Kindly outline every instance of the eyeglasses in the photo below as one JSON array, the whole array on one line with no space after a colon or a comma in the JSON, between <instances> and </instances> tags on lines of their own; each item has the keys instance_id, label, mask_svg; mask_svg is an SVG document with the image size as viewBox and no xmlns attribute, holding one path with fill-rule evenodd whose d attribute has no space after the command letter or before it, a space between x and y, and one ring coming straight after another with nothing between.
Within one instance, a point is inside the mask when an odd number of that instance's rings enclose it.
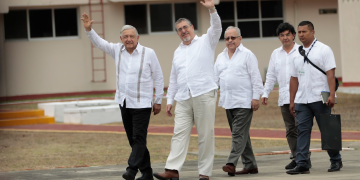
<instances>
[{"instance_id":1,"label":"eyeglasses","mask_svg":"<svg viewBox=\"0 0 360 180\"><path fill-rule=\"evenodd\" d=\"M184 25L186 26L181 27L176 30L177 32L181 32L183 29L186 30L190 27L188 25Z\"/></svg>"},{"instance_id":2,"label":"eyeglasses","mask_svg":"<svg viewBox=\"0 0 360 180\"><path fill-rule=\"evenodd\" d=\"M287 34L283 35L285 34L282 34L278 35L282 38L284 38L286 36L287 37L291 37L291 34L289 33Z\"/></svg>"},{"instance_id":3,"label":"eyeglasses","mask_svg":"<svg viewBox=\"0 0 360 180\"><path fill-rule=\"evenodd\" d=\"M230 39L234 41L236 38L241 37L239 36L235 36L237 37L231 36L230 37L226 37L225 40L225 41L229 41Z\"/></svg>"}]
</instances>

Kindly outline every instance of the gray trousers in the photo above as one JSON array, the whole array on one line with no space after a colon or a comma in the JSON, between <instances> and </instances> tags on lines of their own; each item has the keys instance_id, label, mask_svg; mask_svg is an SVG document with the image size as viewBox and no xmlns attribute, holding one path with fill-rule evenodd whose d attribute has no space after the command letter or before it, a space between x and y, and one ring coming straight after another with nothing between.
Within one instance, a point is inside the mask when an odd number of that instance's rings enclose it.
<instances>
[{"instance_id":1,"label":"gray trousers","mask_svg":"<svg viewBox=\"0 0 360 180\"><path fill-rule=\"evenodd\" d=\"M226 109L226 112L229 124L232 134L232 143L230 155L229 155L227 164L232 164L236 167L239 159L241 155L241 157L244 168L247 169L257 168L257 164L255 158L252 148L249 133L253 112L252 109L238 108L233 109Z\"/></svg>"},{"instance_id":2,"label":"gray trousers","mask_svg":"<svg viewBox=\"0 0 360 180\"><path fill-rule=\"evenodd\" d=\"M317 121L321 114L329 114L331 111L330 107L324 104L320 101L312 103L304 104L295 104L295 112L298 125L298 133L297 148L296 163L300 166L307 167L307 162L310 143L311 134L313 123L314 116ZM334 162L341 161L341 156L338 150L328 150L327 152L329 156L332 163ZM321 125L318 120L317 122L320 130Z\"/></svg>"},{"instance_id":3,"label":"gray trousers","mask_svg":"<svg viewBox=\"0 0 360 180\"><path fill-rule=\"evenodd\" d=\"M289 108L289 104L283 104L285 105L281 106L281 112L284 122L286 129L286 136L289 147L291 151L290 159L294 159L296 156L297 137L298 137L297 123L296 119L291 115Z\"/></svg>"}]
</instances>

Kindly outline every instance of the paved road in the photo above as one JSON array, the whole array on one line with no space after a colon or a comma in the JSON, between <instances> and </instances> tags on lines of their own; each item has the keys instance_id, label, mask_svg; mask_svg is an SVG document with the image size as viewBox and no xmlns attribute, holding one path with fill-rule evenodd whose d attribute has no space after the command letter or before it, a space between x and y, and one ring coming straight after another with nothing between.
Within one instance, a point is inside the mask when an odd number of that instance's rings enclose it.
<instances>
[{"instance_id":1,"label":"paved road","mask_svg":"<svg viewBox=\"0 0 360 180\"><path fill-rule=\"evenodd\" d=\"M356 142L345 142L342 146L347 147L356 148L353 150L345 151L341 152L344 166L341 170L342 171L330 173L326 171L330 164L327 153L325 152L314 152L311 157L313 168L310 169L310 174L298 175L287 175L284 166L290 162L288 154L256 156L259 169L259 174L230 177L220 169L226 162L226 158L215 159L213 173L212 180L256 179L276 180L281 179L290 179L294 180L301 179L313 179L326 180L330 179L343 180L359 180L360 176L360 150L355 150L360 148L360 141ZM0 179L3 180L83 180L122 180L121 176L127 166L123 165L115 165L113 166L90 167L80 168L56 169L9 172L0 172ZM181 180L197 180L198 175L197 166L197 161L187 161L184 165L180 175ZM282 150L287 147L278 147L274 148L270 148L254 149L255 153L268 152L275 150ZM165 163L157 163L152 165L155 172L161 172L164 168ZM221 156L222 156L224 152L215 152ZM240 169L241 162L239 162L239 167L236 169ZM316 145L310 148L316 148ZM141 176L139 172L137 177Z\"/></svg>"}]
</instances>

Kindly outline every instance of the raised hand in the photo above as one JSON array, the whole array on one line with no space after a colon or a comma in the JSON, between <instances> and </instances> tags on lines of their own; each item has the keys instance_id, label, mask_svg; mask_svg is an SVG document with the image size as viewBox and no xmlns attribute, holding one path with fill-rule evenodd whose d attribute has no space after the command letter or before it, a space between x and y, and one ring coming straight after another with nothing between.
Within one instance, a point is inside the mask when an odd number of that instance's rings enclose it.
<instances>
[{"instance_id":1,"label":"raised hand","mask_svg":"<svg viewBox=\"0 0 360 180\"><path fill-rule=\"evenodd\" d=\"M201 3L201 4L208 9L213 9L215 6L213 0L204 0L199 2Z\"/></svg>"},{"instance_id":2,"label":"raised hand","mask_svg":"<svg viewBox=\"0 0 360 180\"><path fill-rule=\"evenodd\" d=\"M91 31L92 23L94 20L90 20L90 17L87 15L89 14L83 13L83 18L80 19L83 21L84 29L85 27L86 31Z\"/></svg>"}]
</instances>

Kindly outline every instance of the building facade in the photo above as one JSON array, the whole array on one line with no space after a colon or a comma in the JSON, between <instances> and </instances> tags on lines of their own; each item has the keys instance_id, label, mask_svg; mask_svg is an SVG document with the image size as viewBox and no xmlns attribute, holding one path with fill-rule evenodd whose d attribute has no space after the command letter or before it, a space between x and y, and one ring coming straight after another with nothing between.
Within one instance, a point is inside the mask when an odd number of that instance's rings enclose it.
<instances>
[{"instance_id":1,"label":"building facade","mask_svg":"<svg viewBox=\"0 0 360 180\"><path fill-rule=\"evenodd\" d=\"M86 35L80 19L83 12L89 13L95 21L94 30L110 42L119 42L120 30L123 25L130 24L138 29L140 36L140 44L153 48L157 54L164 74L165 86L168 85L173 55L174 51L181 42L175 31L174 23L178 17L186 17L192 21L198 35L205 34L210 24L210 18L207 10L201 6L198 0L95 0L1 0L0 8L0 98L10 97L53 94L95 92L111 92L115 90L116 80L114 62L112 58L92 46ZM360 78L355 75L356 69L360 64L360 56L357 51L360 47L356 41L360 39L358 33L360 29L359 13L360 5L359 0L216 0L216 7L222 20L223 29L230 25L237 26L241 29L243 38L242 43L258 57L260 71L264 80L270 56L273 50L282 45L275 33L277 25L282 22L289 22L296 27L298 23L304 20L308 20L314 23L317 39L330 46L334 52L337 66L336 76L341 77L345 86L360 86ZM225 48L225 40L220 40L216 50L216 56ZM297 37L296 42L300 43Z\"/></svg>"}]
</instances>

